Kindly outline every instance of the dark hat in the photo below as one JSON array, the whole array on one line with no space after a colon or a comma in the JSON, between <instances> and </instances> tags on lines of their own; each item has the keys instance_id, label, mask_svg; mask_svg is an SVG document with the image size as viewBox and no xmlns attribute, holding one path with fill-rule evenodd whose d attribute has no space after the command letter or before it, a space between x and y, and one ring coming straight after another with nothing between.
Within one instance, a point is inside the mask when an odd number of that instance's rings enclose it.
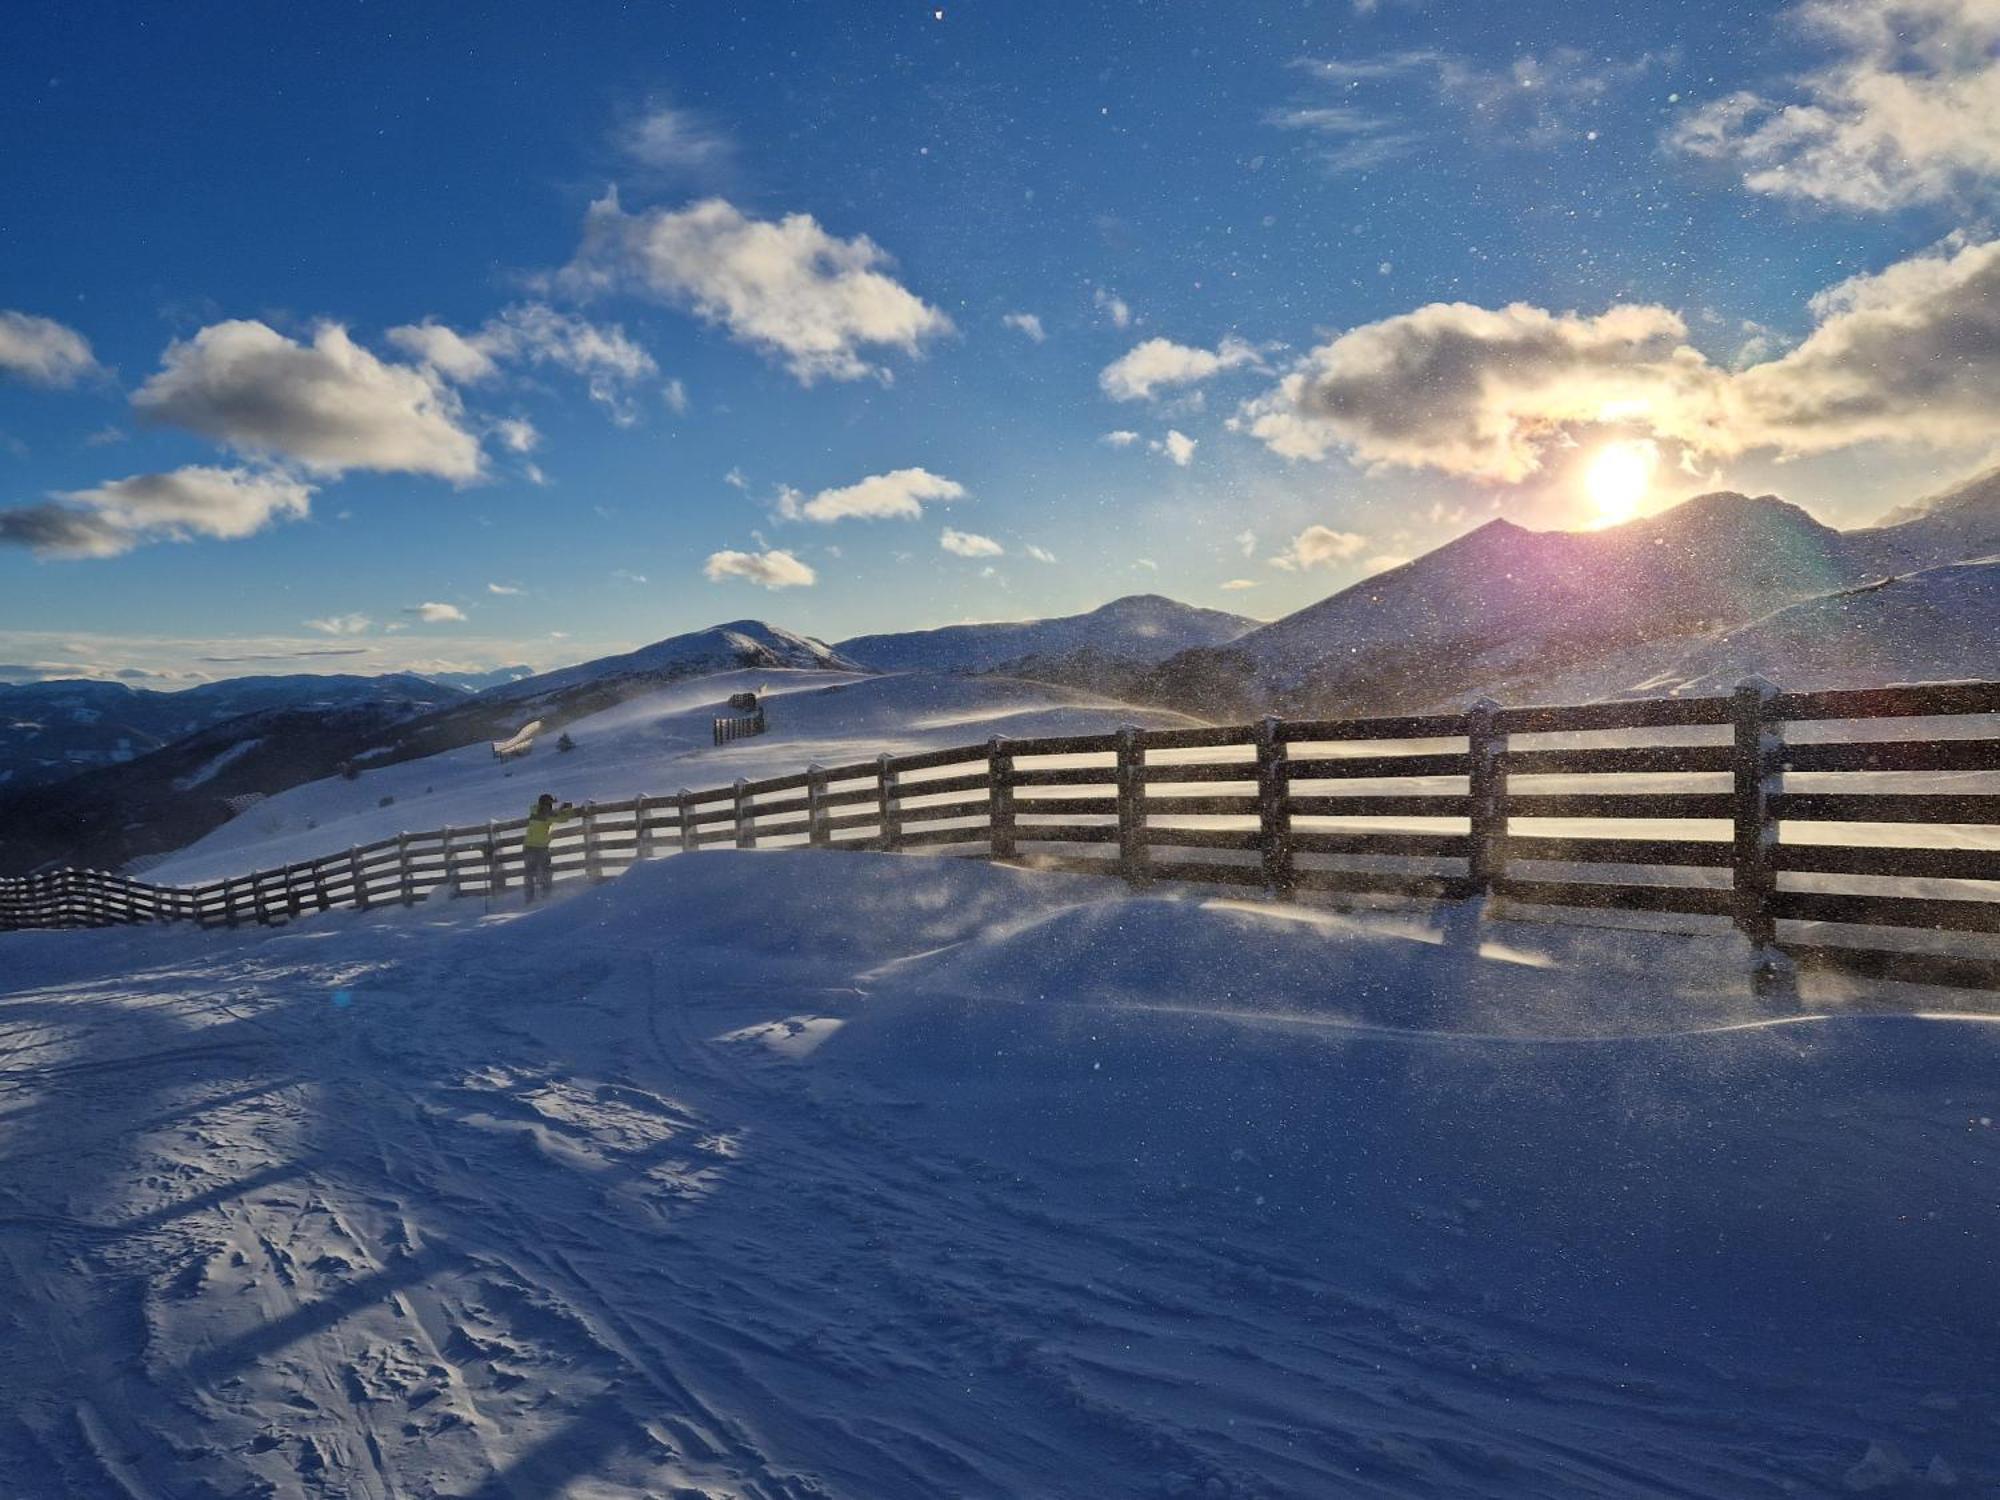
<instances>
[{"instance_id":1,"label":"dark hat","mask_svg":"<svg viewBox=\"0 0 2000 1500\"><path fill-rule=\"evenodd\" d=\"M537 800L537 805L550 804L554 804L555 800L554 795L544 792Z\"/></svg>"}]
</instances>

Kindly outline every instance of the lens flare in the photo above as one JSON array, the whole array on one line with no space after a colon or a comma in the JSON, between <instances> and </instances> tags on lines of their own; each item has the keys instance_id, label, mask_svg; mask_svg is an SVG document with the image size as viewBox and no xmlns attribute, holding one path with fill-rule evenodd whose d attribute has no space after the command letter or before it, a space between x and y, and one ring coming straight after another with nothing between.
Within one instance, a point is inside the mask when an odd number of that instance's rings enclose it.
<instances>
[{"instance_id":1,"label":"lens flare","mask_svg":"<svg viewBox=\"0 0 2000 1500\"><path fill-rule=\"evenodd\" d=\"M1599 526L1615 525L1633 519L1646 495L1658 460L1657 448L1651 441L1624 441L1607 444L1592 458L1584 474L1585 489L1596 511L1595 524Z\"/></svg>"}]
</instances>

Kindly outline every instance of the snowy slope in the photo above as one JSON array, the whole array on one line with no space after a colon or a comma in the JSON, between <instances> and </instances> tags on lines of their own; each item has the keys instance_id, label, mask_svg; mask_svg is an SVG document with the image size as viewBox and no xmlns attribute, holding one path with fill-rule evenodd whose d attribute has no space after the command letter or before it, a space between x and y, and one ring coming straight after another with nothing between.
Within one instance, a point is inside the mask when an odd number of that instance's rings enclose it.
<instances>
[{"instance_id":1,"label":"snowy slope","mask_svg":"<svg viewBox=\"0 0 2000 1500\"><path fill-rule=\"evenodd\" d=\"M1494 925L1477 934L1243 903L1135 898L1106 883L945 860L719 851L661 862L527 916L462 903L313 918L275 934L136 930L0 936L0 1267L0 1494L42 1497L725 1497L916 1500L944 1497L1755 1497L1988 1492L2000 1478L2000 1413L1991 1384L2000 1028L1989 1020L1866 1015L1825 994L1789 1022L1757 1017L1729 982L1743 955L1706 941Z\"/></svg>"},{"instance_id":2,"label":"snowy slope","mask_svg":"<svg viewBox=\"0 0 2000 1500\"><path fill-rule=\"evenodd\" d=\"M1912 682L2000 679L2000 561L1940 567L1792 604L1740 628L1696 640L1652 644L1613 655L1585 670L1499 684L1499 691L1514 699L1567 702L1606 697L1722 694L1753 675L1799 691Z\"/></svg>"},{"instance_id":3,"label":"snowy slope","mask_svg":"<svg viewBox=\"0 0 2000 1500\"><path fill-rule=\"evenodd\" d=\"M1189 606L1156 594L1122 597L1085 614L1026 621L955 625L929 630L855 637L838 643L838 650L849 658L880 671L978 672L991 670L1036 657L1058 657L1083 652L1149 665L1185 650L1224 645L1256 627L1260 622L1225 612Z\"/></svg>"},{"instance_id":4,"label":"snowy slope","mask_svg":"<svg viewBox=\"0 0 2000 1500\"><path fill-rule=\"evenodd\" d=\"M2000 468L1994 468L1939 494L1895 510L1882 518L1879 530L1859 534L1926 565L2000 557Z\"/></svg>"},{"instance_id":5,"label":"snowy slope","mask_svg":"<svg viewBox=\"0 0 2000 1500\"><path fill-rule=\"evenodd\" d=\"M542 790L570 800L622 800L642 792L660 795L801 770L809 763L849 764L889 753L980 743L998 733L1016 736L1094 732L1129 722L1149 726L1192 722L1171 712L1135 708L1086 693L1003 679L974 680L916 674L877 678L855 674L773 669L716 674L653 689L567 726L577 750L560 754L546 734L527 759L497 762L486 743L296 787L271 798L155 868L149 877L168 883L204 880L313 857L396 833L523 816ZM748 689L766 695L768 734L713 748L710 724L729 694Z\"/></svg>"}]
</instances>

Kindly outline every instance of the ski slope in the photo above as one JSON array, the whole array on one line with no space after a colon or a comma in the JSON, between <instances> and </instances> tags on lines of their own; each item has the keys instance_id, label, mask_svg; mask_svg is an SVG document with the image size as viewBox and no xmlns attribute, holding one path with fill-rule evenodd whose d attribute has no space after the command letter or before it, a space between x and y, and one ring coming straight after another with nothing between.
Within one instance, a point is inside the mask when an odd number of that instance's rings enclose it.
<instances>
[{"instance_id":1,"label":"ski slope","mask_svg":"<svg viewBox=\"0 0 2000 1500\"><path fill-rule=\"evenodd\" d=\"M277 794L158 865L149 877L165 883L198 882L302 860L398 833L521 817L542 791L579 803L708 788L801 770L810 762L838 765L927 749L980 743L994 735L1088 734L1128 723L1151 727L1197 722L1174 712L1134 707L1066 688L1022 681L911 674L884 677L790 669L757 669L704 676L657 689L565 726L578 749L557 752L554 729L542 733L529 757L499 762L484 742L398 765L363 770L354 781L328 778ZM750 689L766 696L769 732L719 748L712 745L711 724L730 694Z\"/></svg>"},{"instance_id":2,"label":"ski slope","mask_svg":"<svg viewBox=\"0 0 2000 1500\"><path fill-rule=\"evenodd\" d=\"M0 1267L0 1494L29 1497L853 1497L1713 1497L1981 1493L2000 1480L2000 1408L1992 1389L2000 1028L1990 1016L1868 1014L1855 994L1811 992L1806 1015L1761 1017L1741 995L1742 954L1724 940L1334 914L1243 902L1135 897L1107 882L938 859L720 851L654 864L526 914L463 903L318 916L274 933L147 929L0 936Z\"/></svg>"}]
</instances>

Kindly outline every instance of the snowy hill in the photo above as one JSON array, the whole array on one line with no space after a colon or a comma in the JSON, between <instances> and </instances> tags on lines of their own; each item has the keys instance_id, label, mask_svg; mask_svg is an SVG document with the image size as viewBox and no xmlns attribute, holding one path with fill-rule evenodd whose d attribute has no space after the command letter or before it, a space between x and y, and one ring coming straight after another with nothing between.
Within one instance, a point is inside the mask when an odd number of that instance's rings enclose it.
<instances>
[{"instance_id":1,"label":"snowy hill","mask_svg":"<svg viewBox=\"0 0 2000 1500\"><path fill-rule=\"evenodd\" d=\"M1898 554L1926 565L2000 557L2000 466L1944 492L1886 514L1875 531L1861 534Z\"/></svg>"},{"instance_id":2,"label":"snowy hill","mask_svg":"<svg viewBox=\"0 0 2000 1500\"><path fill-rule=\"evenodd\" d=\"M1220 611L1189 606L1156 594L1126 596L1084 614L1026 621L946 626L931 630L861 636L838 642L838 650L849 658L879 671L979 672L1002 670L1041 658L1058 658L1080 653L1146 666L1188 649L1225 645L1257 627L1258 621Z\"/></svg>"},{"instance_id":3,"label":"snowy hill","mask_svg":"<svg viewBox=\"0 0 2000 1500\"><path fill-rule=\"evenodd\" d=\"M1727 940L1489 924L1474 939L1426 924L1241 902L1135 896L1108 882L919 857L714 851L656 863L527 915L470 901L314 917L275 933L144 929L0 935L1 1261L11 1276L0 1359L0 1494L27 1497L399 1496L934 1500L938 1497L1380 1497L1384 1500L1988 1494L2000 1477L1992 1362L2000 1029L1981 1017L1879 1015L1816 992L1805 1015L1762 1017L1721 977L1740 970Z\"/></svg>"},{"instance_id":4,"label":"snowy hill","mask_svg":"<svg viewBox=\"0 0 2000 1500\"><path fill-rule=\"evenodd\" d=\"M464 690L411 674L373 676L300 674L243 677L172 691L136 688L124 683L92 680L59 680L0 686L0 786L13 789L54 783L86 769L124 763L183 737L243 715L280 710L340 710L372 704L407 718L426 713L465 697Z\"/></svg>"},{"instance_id":5,"label":"snowy hill","mask_svg":"<svg viewBox=\"0 0 2000 1500\"><path fill-rule=\"evenodd\" d=\"M1384 712L1470 698L1502 681L1549 676L1599 662L1622 648L1664 641L1684 642L1758 618L1777 606L1873 581L1893 551L1872 537L1833 530L1781 499L1722 493L1699 497L1651 518L1595 532L1535 532L1497 519L1409 563L1371 578L1253 632L1219 652L1194 652L1163 664L1142 687L1148 696L1183 703L1222 699L1234 689L1236 713L1268 706L1324 714Z\"/></svg>"},{"instance_id":6,"label":"snowy hill","mask_svg":"<svg viewBox=\"0 0 2000 1500\"><path fill-rule=\"evenodd\" d=\"M1150 726L1192 723L1177 712L1139 708L1076 690L1006 680L911 674L879 678L850 673L774 669L709 675L651 689L567 725L577 749L559 753L546 734L526 760L497 762L484 742L396 764L362 763L354 780L332 777L284 790L152 870L150 878L172 883L200 881L306 858L404 831L519 817L541 791L579 802L702 789L804 769L808 763L850 764L889 754L981 743L995 734L1026 736L1094 732L1128 723ZM710 725L729 694L747 689L763 694L770 729L763 735L715 748Z\"/></svg>"},{"instance_id":7,"label":"snowy hill","mask_svg":"<svg viewBox=\"0 0 2000 1500\"><path fill-rule=\"evenodd\" d=\"M1666 671L1632 687L1635 692L1723 693L1753 674L1800 690L1921 681L2000 679L2000 561L1940 567L1795 604L1695 648Z\"/></svg>"}]
</instances>

